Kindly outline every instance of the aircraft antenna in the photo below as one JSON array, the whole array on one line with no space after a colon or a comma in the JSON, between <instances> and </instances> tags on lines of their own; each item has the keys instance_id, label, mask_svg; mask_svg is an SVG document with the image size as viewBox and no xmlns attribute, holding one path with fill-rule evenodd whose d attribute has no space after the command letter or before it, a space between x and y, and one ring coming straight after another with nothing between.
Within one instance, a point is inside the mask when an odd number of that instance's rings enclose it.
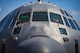
<instances>
[{"instance_id":1,"label":"aircraft antenna","mask_svg":"<svg viewBox=\"0 0 80 53\"><path fill-rule=\"evenodd\" d=\"M42 2L42 0L38 0L38 2Z\"/></svg>"}]
</instances>

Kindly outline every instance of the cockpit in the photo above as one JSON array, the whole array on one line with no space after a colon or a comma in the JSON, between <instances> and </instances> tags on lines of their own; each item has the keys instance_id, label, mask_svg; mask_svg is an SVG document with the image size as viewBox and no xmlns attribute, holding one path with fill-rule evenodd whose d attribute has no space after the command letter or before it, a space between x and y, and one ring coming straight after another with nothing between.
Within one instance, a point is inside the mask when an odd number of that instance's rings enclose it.
<instances>
[{"instance_id":1,"label":"cockpit","mask_svg":"<svg viewBox=\"0 0 80 53\"><path fill-rule=\"evenodd\" d=\"M38 22L42 21L40 22L49 22L58 23L62 25L66 24L66 26L70 28L71 26L71 28L76 30L80 30L80 29L76 21L72 19L74 18L68 13L67 12L60 9L61 14L50 12L41 11L39 12L37 11L31 12L20 14L19 18L17 22L17 24L19 24L28 22L32 21L33 22L37 21ZM64 21L63 22L63 20L64 20Z\"/></svg>"},{"instance_id":2,"label":"cockpit","mask_svg":"<svg viewBox=\"0 0 80 53\"><path fill-rule=\"evenodd\" d=\"M32 21L48 21L48 16L47 12L33 12L33 14L32 18L33 16ZM29 12L30 13L21 14L19 18L19 19L21 22L22 23L30 21L30 17L31 13Z\"/></svg>"},{"instance_id":3,"label":"cockpit","mask_svg":"<svg viewBox=\"0 0 80 53\"><path fill-rule=\"evenodd\" d=\"M31 18L30 14L31 16L31 12L29 12L27 13L21 14L19 17L17 24L23 23L31 21L48 21L49 23L49 20L52 22L63 24L63 22L61 16L61 15L55 13L49 12L50 18L48 18L49 16L48 17L48 12L33 12L32 15L33 13L32 18Z\"/></svg>"}]
</instances>

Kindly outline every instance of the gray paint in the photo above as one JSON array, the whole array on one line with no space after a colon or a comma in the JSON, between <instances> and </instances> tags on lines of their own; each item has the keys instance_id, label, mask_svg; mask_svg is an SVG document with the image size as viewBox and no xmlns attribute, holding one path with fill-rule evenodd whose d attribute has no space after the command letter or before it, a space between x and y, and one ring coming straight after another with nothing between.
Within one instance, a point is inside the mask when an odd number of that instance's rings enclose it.
<instances>
[{"instance_id":1,"label":"gray paint","mask_svg":"<svg viewBox=\"0 0 80 53\"><path fill-rule=\"evenodd\" d=\"M65 22L64 25L56 23L50 21L50 16L49 12L55 13L61 15L61 17L63 16L62 15L59 9L61 9L61 8L55 5L50 4L52 3L47 3L39 2L37 3L31 3L26 5L26 4L18 8L19 10L20 8L20 11L17 18L15 25L7 29L0 32L0 53L1 53L2 45L2 39L6 39L5 46L6 44L5 52L8 53L75 53L75 43L74 39L77 39L79 42L79 50L78 52L80 53L80 37L79 39L80 35L80 31L72 29L70 26L70 28L65 25ZM32 16L34 11L43 12L47 12L49 21L32 21L32 17L34 16ZM21 14L28 13L26 12L31 12L30 18L30 22L27 22L22 24L16 25L18 19L20 15ZM67 30L68 35L61 34L59 30L59 27L64 28ZM21 30L19 34L13 35L13 32L16 27L21 27ZM68 38L69 40L69 42L65 42L64 43L63 38ZM67 17L66 18L74 19L74 20L76 19L68 17L65 15L63 15ZM0 22L0 26L1 25L2 25L1 23L4 23L2 22L4 21ZM19 39L14 39L16 37ZM62 17L63 22L64 22L63 18ZM4 17L5 21L6 21L6 20Z\"/></svg>"}]
</instances>

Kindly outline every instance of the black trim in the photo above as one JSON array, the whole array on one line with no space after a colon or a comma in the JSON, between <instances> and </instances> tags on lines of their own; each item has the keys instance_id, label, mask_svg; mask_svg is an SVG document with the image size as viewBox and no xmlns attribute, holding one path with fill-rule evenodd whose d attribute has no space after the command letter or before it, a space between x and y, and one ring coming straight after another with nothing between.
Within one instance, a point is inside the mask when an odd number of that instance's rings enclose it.
<instances>
[{"instance_id":1,"label":"black trim","mask_svg":"<svg viewBox=\"0 0 80 53\"><path fill-rule=\"evenodd\" d=\"M78 53L78 40L75 39L75 53Z\"/></svg>"}]
</instances>

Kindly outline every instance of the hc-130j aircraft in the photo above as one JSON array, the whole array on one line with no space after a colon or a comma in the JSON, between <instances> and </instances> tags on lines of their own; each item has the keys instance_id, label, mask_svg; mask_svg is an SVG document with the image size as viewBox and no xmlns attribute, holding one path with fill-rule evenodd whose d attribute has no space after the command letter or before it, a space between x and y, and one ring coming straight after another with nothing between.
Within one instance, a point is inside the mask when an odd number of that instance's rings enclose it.
<instances>
[{"instance_id":1,"label":"hc-130j aircraft","mask_svg":"<svg viewBox=\"0 0 80 53\"><path fill-rule=\"evenodd\" d=\"M48 2L42 2L42 0L37 0L39 1L34 3L32 2L31 2L28 4L23 5L20 7L14 10L10 13L3 19L1 20L0 25L0 53L80 53L80 29L78 21L76 19L63 9L59 7L56 5L54 5Z\"/></svg>"}]
</instances>

